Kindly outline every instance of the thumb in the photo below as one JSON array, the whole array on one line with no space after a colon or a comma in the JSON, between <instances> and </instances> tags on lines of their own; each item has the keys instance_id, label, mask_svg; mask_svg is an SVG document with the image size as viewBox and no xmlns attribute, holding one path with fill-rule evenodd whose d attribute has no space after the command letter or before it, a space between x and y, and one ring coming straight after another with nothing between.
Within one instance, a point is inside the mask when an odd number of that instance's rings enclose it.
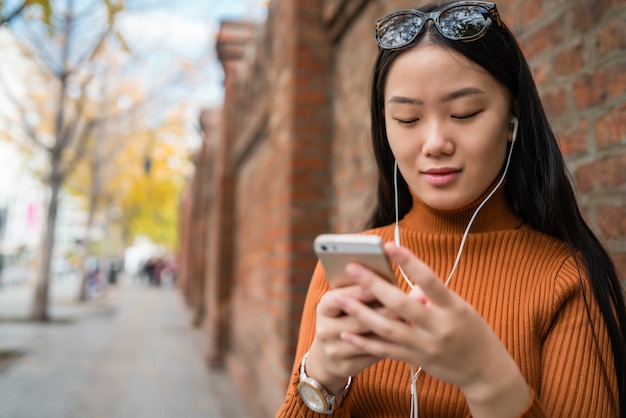
<instances>
[{"instance_id":1,"label":"thumb","mask_svg":"<svg viewBox=\"0 0 626 418\"><path fill-rule=\"evenodd\" d=\"M427 297L423 291L418 285L414 285L408 295L411 298L425 305L427 305L429 301Z\"/></svg>"}]
</instances>

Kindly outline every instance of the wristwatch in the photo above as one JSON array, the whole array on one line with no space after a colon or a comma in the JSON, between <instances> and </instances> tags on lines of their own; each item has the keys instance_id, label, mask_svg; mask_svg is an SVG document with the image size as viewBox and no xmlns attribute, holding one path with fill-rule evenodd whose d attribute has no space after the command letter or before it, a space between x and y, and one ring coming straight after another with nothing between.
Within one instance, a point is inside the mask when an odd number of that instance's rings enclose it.
<instances>
[{"instance_id":1,"label":"wristwatch","mask_svg":"<svg viewBox=\"0 0 626 418\"><path fill-rule=\"evenodd\" d=\"M341 394L335 396L331 394L318 382L314 379L306 375L306 362L309 352L307 352L303 357L300 368L300 378L298 386L298 390L303 401L310 409L318 413L325 414L332 414L341 403L347 394L352 382L352 376L348 377L348 381Z\"/></svg>"}]
</instances>

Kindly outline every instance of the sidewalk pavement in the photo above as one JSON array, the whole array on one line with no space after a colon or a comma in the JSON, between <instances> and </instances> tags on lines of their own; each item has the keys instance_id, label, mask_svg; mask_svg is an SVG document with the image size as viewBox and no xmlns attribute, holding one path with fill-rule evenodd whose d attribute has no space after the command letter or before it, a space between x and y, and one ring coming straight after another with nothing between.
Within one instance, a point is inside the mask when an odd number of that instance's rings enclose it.
<instances>
[{"instance_id":1,"label":"sidewalk pavement","mask_svg":"<svg viewBox=\"0 0 626 418\"><path fill-rule=\"evenodd\" d=\"M28 312L32 290L26 285L0 289L0 352L14 350L24 353L7 366L0 363L0 418L197 418L246 418L248 414L229 375L225 371L207 369L203 362L202 332L191 328L184 304L178 291L171 287L153 288L123 279L119 284L110 287L97 299L81 304L74 302L78 280L65 278L64 284L55 282L51 289L51 312L54 319L50 324L34 323L18 319Z\"/></svg>"}]
</instances>

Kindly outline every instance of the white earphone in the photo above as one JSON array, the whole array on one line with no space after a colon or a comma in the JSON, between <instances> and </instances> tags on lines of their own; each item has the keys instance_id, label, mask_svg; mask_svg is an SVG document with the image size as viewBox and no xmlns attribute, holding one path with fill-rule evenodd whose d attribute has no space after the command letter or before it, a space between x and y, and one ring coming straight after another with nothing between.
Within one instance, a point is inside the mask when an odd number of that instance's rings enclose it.
<instances>
[{"instance_id":1,"label":"white earphone","mask_svg":"<svg viewBox=\"0 0 626 418\"><path fill-rule=\"evenodd\" d=\"M511 122L513 125L512 142L514 142L516 141L519 123L519 121L517 117L516 116L512 116Z\"/></svg>"}]
</instances>

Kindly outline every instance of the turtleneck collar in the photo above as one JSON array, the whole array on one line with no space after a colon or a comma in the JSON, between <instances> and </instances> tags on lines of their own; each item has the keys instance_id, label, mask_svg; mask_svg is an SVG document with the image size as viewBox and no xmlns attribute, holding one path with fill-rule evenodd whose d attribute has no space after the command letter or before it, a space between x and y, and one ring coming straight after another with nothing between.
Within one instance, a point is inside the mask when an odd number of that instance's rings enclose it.
<instances>
[{"instance_id":1,"label":"turtleneck collar","mask_svg":"<svg viewBox=\"0 0 626 418\"><path fill-rule=\"evenodd\" d=\"M399 223L400 227L422 232L441 234L463 234L475 210L493 189L490 187L487 191L472 203L462 208L453 210L438 210L426 205L411 192L413 199L413 205L411 209ZM506 197L503 184L500 188L481 209L470 230L471 233L516 229L524 222L511 208Z\"/></svg>"}]
</instances>

